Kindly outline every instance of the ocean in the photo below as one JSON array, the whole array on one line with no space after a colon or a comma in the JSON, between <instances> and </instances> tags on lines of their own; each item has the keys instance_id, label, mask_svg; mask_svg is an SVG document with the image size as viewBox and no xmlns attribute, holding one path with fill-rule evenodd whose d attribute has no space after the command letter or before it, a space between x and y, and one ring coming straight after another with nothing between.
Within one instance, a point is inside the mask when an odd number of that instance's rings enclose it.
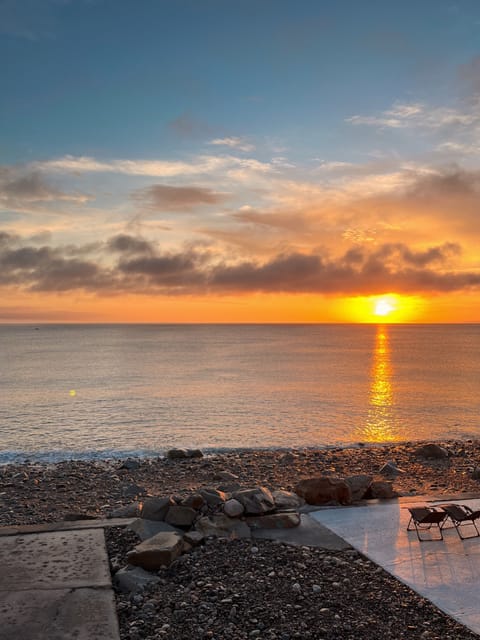
<instances>
[{"instance_id":1,"label":"ocean","mask_svg":"<svg viewBox=\"0 0 480 640\"><path fill-rule=\"evenodd\" d=\"M480 437L480 325L38 325L0 325L0 463L25 460L40 461L157 455L172 447L190 447L210 451L238 448L296 448L415 440Z\"/></svg>"}]
</instances>

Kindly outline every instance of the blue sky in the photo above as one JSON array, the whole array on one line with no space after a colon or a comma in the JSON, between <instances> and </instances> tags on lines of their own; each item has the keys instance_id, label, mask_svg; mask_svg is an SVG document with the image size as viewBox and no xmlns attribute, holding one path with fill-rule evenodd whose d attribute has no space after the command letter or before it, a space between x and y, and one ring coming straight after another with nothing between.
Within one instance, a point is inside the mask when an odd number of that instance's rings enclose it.
<instances>
[{"instance_id":1,"label":"blue sky","mask_svg":"<svg viewBox=\"0 0 480 640\"><path fill-rule=\"evenodd\" d=\"M211 287L221 295L284 291L275 278L265 280L264 268L276 269L282 257L316 258L316 272L286 287L321 296L364 294L382 292L390 279L401 291L433 295L454 291L475 293L480 266L474 250L479 230L475 212L480 166L480 4L475 0L372 1L201 0L0 0L0 55L2 75L0 162L0 230L9 236L6 262L13 273L4 286L21 295L29 315L29 291L102 295L110 283L113 292L141 291L140 295L211 295ZM125 282L124 259L112 254L108 239L122 235L145 241L156 258L195 254L193 272L173 286L164 277L162 262L136 272L133 281ZM45 280L45 263L17 264L11 251L48 249L74 277ZM358 277L377 256L387 255L381 275ZM334 288L323 281L334 269L346 271ZM432 263L423 257L431 249L440 252ZM350 250L363 255L351 263ZM229 274L222 273L216 290L219 266ZM233 277L231 269L246 267Z\"/></svg>"}]
</instances>

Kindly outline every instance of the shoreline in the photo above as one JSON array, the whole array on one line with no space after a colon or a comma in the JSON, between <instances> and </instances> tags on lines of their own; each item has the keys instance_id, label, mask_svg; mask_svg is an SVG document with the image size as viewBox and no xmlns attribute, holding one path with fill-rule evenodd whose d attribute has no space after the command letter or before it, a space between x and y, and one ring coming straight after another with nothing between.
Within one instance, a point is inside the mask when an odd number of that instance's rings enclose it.
<instances>
[{"instance_id":1,"label":"shoreline","mask_svg":"<svg viewBox=\"0 0 480 640\"><path fill-rule=\"evenodd\" d=\"M240 484L245 487L264 485L269 488L291 490L300 479L320 475L344 477L359 474L367 474L380 478L380 469L389 461L404 471L394 479L393 486L399 496L432 495L455 495L480 493L480 481L472 477L480 461L480 440L441 440L437 442L449 452L448 459L422 459L414 453L423 442L323 448L259 449L238 449L191 458L174 460L164 457L88 460L66 460L55 463L25 462L0 465L0 525L36 524L80 517L104 517L115 510L147 495L183 495L200 487L216 487L221 485L221 472L227 471L237 477Z\"/></svg>"},{"instance_id":2,"label":"shoreline","mask_svg":"<svg viewBox=\"0 0 480 640\"><path fill-rule=\"evenodd\" d=\"M162 460L167 458L168 448L157 450L145 450L141 449L119 450L106 449L102 450L71 451L65 450L41 451L28 453L19 451L5 452L0 450L0 469L12 465L54 465L69 462L102 463L118 463L131 458L140 461ZM186 446L175 444L170 448L176 448L194 450L201 450L204 458L233 454L249 453L304 452L343 450L385 449L392 447L417 446L432 442L443 445L480 442L480 438L472 435L464 438L430 439L373 442L365 441L311 445L286 446L228 447L218 447L191 445ZM13 456L12 460L2 460L2 456Z\"/></svg>"}]
</instances>

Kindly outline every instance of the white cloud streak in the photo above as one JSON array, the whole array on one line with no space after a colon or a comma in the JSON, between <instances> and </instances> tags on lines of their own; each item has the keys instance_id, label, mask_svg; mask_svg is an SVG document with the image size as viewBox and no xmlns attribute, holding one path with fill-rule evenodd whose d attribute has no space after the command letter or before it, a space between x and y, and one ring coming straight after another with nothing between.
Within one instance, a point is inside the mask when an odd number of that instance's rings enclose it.
<instances>
[{"instance_id":1,"label":"white cloud streak","mask_svg":"<svg viewBox=\"0 0 480 640\"><path fill-rule=\"evenodd\" d=\"M255 146L244 139L239 137L227 137L223 138L218 138L211 140L209 144L219 146L226 146L230 148L234 148L245 152L249 152L255 150Z\"/></svg>"},{"instance_id":2,"label":"white cloud streak","mask_svg":"<svg viewBox=\"0 0 480 640\"><path fill-rule=\"evenodd\" d=\"M48 172L89 173L114 173L128 175L164 178L207 174L236 168L253 170L264 173L274 169L271 164L248 158L238 158L230 155L222 156L203 155L197 157L190 162L180 161L115 159L107 161L98 160L92 157L67 155L60 158L34 163L32 165L35 169Z\"/></svg>"}]
</instances>

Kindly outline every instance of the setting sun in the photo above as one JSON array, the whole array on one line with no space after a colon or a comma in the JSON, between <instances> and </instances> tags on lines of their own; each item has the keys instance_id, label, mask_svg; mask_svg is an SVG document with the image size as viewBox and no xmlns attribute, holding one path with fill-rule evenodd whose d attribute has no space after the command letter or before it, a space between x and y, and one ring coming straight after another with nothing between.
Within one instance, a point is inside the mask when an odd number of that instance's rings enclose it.
<instances>
[{"instance_id":1,"label":"setting sun","mask_svg":"<svg viewBox=\"0 0 480 640\"><path fill-rule=\"evenodd\" d=\"M352 322L369 323L394 323L415 322L424 309L425 305L423 300L416 296L409 296L392 293L385 293L387 294L372 296L361 296L345 299L343 305L343 312Z\"/></svg>"},{"instance_id":2,"label":"setting sun","mask_svg":"<svg viewBox=\"0 0 480 640\"><path fill-rule=\"evenodd\" d=\"M387 298L383 297L375 301L374 308L374 314L378 316L387 316L396 310L396 305L392 299L393 298Z\"/></svg>"}]
</instances>

